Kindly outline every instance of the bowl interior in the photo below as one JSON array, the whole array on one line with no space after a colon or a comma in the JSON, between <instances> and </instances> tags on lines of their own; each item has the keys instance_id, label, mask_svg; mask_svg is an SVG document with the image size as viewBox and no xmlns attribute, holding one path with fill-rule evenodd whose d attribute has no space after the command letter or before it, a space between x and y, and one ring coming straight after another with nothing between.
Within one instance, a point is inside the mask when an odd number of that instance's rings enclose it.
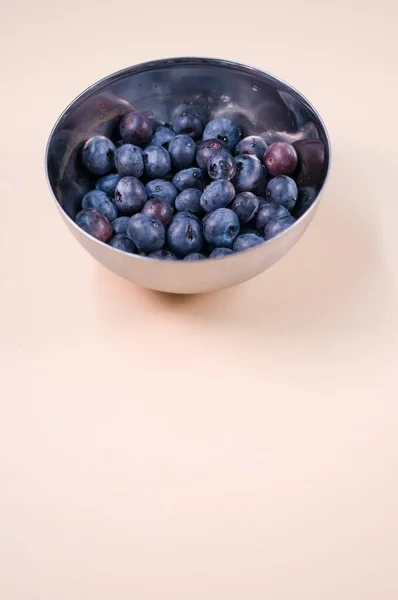
<instances>
[{"instance_id":1,"label":"bowl interior","mask_svg":"<svg viewBox=\"0 0 398 600\"><path fill-rule=\"evenodd\" d=\"M311 187L317 194L324 183L329 163L329 145L325 127L313 108L300 93L271 75L246 66L215 59L182 58L151 62L129 68L109 76L82 93L63 113L55 126L50 138L47 153L47 167L50 184L57 200L69 217L74 218L78 210L82 196L93 187L93 178L81 167L81 150L84 143L91 136L101 134L118 141L118 124L122 115L132 110L140 110L148 112L156 125L170 122L173 111L181 104L195 104L203 108L207 118L228 117L237 122L242 129L243 135L262 134L268 143L281 140L294 142L301 159L302 173L297 174L299 184Z\"/></svg>"}]
</instances>

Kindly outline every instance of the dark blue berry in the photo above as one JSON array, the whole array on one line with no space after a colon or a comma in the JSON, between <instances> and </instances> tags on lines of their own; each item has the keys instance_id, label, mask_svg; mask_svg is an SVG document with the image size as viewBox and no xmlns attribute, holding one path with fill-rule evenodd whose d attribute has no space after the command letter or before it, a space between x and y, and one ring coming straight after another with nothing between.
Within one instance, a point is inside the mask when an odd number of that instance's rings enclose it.
<instances>
[{"instance_id":1,"label":"dark blue berry","mask_svg":"<svg viewBox=\"0 0 398 600\"><path fill-rule=\"evenodd\" d=\"M109 245L119 250L130 253L134 253L136 249L134 243L124 234L117 234L113 236L109 242Z\"/></svg>"},{"instance_id":2,"label":"dark blue berry","mask_svg":"<svg viewBox=\"0 0 398 600\"><path fill-rule=\"evenodd\" d=\"M111 224L113 228L113 232L115 235L118 234L126 234L127 225L128 225L130 219L131 218L127 216L123 216L117 218L111 222Z\"/></svg>"},{"instance_id":3,"label":"dark blue berry","mask_svg":"<svg viewBox=\"0 0 398 600\"><path fill-rule=\"evenodd\" d=\"M208 213L220 208L224 208L231 203L235 196L235 190L233 184L226 179L221 179L211 183L210 185L205 188L200 200L200 204L203 210Z\"/></svg>"},{"instance_id":4,"label":"dark blue berry","mask_svg":"<svg viewBox=\"0 0 398 600\"><path fill-rule=\"evenodd\" d=\"M176 135L174 139L170 141L168 149L171 159L173 167L177 171L188 168L193 166L195 160L196 150L196 146L194 141L189 135L179 134L181 135Z\"/></svg>"},{"instance_id":5,"label":"dark blue berry","mask_svg":"<svg viewBox=\"0 0 398 600\"><path fill-rule=\"evenodd\" d=\"M120 176L124 177L127 176L133 176L139 178L143 173L144 167L142 151L139 147L131 144L124 144L116 149L114 157L116 169Z\"/></svg>"},{"instance_id":6,"label":"dark blue berry","mask_svg":"<svg viewBox=\"0 0 398 600\"><path fill-rule=\"evenodd\" d=\"M227 150L219 150L213 154L209 159L207 167L208 173L212 180L218 180L223 179L232 180L235 176L237 168L235 160Z\"/></svg>"},{"instance_id":7,"label":"dark blue berry","mask_svg":"<svg viewBox=\"0 0 398 600\"><path fill-rule=\"evenodd\" d=\"M110 199L105 193L99 190L92 190L85 195L82 200L82 209L95 209L102 213L108 220L108 221L112 221L118 217L118 210L114 203Z\"/></svg>"},{"instance_id":8,"label":"dark blue berry","mask_svg":"<svg viewBox=\"0 0 398 600\"><path fill-rule=\"evenodd\" d=\"M86 142L83 148L82 157L83 164L90 173L99 176L110 173L114 167L114 159L115 145L109 139L104 136L94 136Z\"/></svg>"},{"instance_id":9,"label":"dark blue berry","mask_svg":"<svg viewBox=\"0 0 398 600\"><path fill-rule=\"evenodd\" d=\"M257 235L253 233L246 233L237 237L233 245L233 250L236 252L240 252L248 249L254 246L261 244L264 240Z\"/></svg>"},{"instance_id":10,"label":"dark blue berry","mask_svg":"<svg viewBox=\"0 0 398 600\"><path fill-rule=\"evenodd\" d=\"M262 233L264 233L264 229L267 224L272 220L278 220L283 218L290 217L289 211L282 205L271 202L265 202L259 209L256 218L256 228Z\"/></svg>"},{"instance_id":11,"label":"dark blue berry","mask_svg":"<svg viewBox=\"0 0 398 600\"><path fill-rule=\"evenodd\" d=\"M147 194L149 198L156 196L161 198L173 206L178 193L178 192L174 184L170 182L163 179L156 179L151 181L146 184L146 188Z\"/></svg>"},{"instance_id":12,"label":"dark blue berry","mask_svg":"<svg viewBox=\"0 0 398 600\"><path fill-rule=\"evenodd\" d=\"M199 252L202 250L204 241L203 237L201 224L190 215L185 217L181 216L177 219L173 219L168 229L167 236L168 245L171 251L175 253L177 257L183 257L194 252Z\"/></svg>"},{"instance_id":13,"label":"dark blue berry","mask_svg":"<svg viewBox=\"0 0 398 600\"><path fill-rule=\"evenodd\" d=\"M140 213L138 213L131 218L127 228L127 235L134 243L139 250L145 252L150 253L162 249L165 243L166 236L165 229L162 223L155 217Z\"/></svg>"},{"instance_id":14,"label":"dark blue berry","mask_svg":"<svg viewBox=\"0 0 398 600\"><path fill-rule=\"evenodd\" d=\"M129 176L121 179L116 187L115 196L115 203L119 210L127 215L132 215L140 211L145 203L147 196L145 188L141 181L134 177Z\"/></svg>"},{"instance_id":15,"label":"dark blue berry","mask_svg":"<svg viewBox=\"0 0 398 600\"><path fill-rule=\"evenodd\" d=\"M241 138L241 132L238 126L229 119L227 118L216 118L208 123L205 128L203 134L203 140L218 139L225 143L229 150L233 150Z\"/></svg>"},{"instance_id":16,"label":"dark blue berry","mask_svg":"<svg viewBox=\"0 0 398 600\"><path fill-rule=\"evenodd\" d=\"M174 131L178 134L185 134L189 136L195 140L199 139L202 135L204 126L203 121L197 116L187 112L185 112L180 115L173 118L172 123L172 127Z\"/></svg>"},{"instance_id":17,"label":"dark blue berry","mask_svg":"<svg viewBox=\"0 0 398 600\"><path fill-rule=\"evenodd\" d=\"M172 182L179 191L182 191L189 188L194 188L198 189L203 190L206 184L206 179L201 169L194 167L179 171L173 178Z\"/></svg>"},{"instance_id":18,"label":"dark blue berry","mask_svg":"<svg viewBox=\"0 0 398 600\"><path fill-rule=\"evenodd\" d=\"M196 252L194 253L192 253L185 256L183 260L189 262L191 262L205 259L206 258L203 254Z\"/></svg>"},{"instance_id":19,"label":"dark blue berry","mask_svg":"<svg viewBox=\"0 0 398 600\"><path fill-rule=\"evenodd\" d=\"M102 177L97 180L95 184L96 189L100 190L108 195L113 197L116 187L121 178L120 174L110 174Z\"/></svg>"},{"instance_id":20,"label":"dark blue berry","mask_svg":"<svg viewBox=\"0 0 398 600\"><path fill-rule=\"evenodd\" d=\"M143 158L146 176L151 179L155 179L162 178L171 171L171 159L169 153L164 147L155 145L149 145L143 152Z\"/></svg>"},{"instance_id":21,"label":"dark blue berry","mask_svg":"<svg viewBox=\"0 0 398 600\"><path fill-rule=\"evenodd\" d=\"M176 256L171 252L170 251L165 249L161 249L153 252L148 255L149 258L152 258L158 260L165 260L176 261L178 260Z\"/></svg>"},{"instance_id":22,"label":"dark blue berry","mask_svg":"<svg viewBox=\"0 0 398 600\"><path fill-rule=\"evenodd\" d=\"M265 169L262 163L255 155L244 154L236 157L236 162L237 168L235 180L235 186L238 191L253 191L264 182L266 175Z\"/></svg>"},{"instance_id":23,"label":"dark blue berry","mask_svg":"<svg viewBox=\"0 0 398 600\"><path fill-rule=\"evenodd\" d=\"M290 211L294 208L298 196L298 192L296 184L294 180L288 176L283 175L275 177L269 181L266 191L266 196L269 201L282 205Z\"/></svg>"},{"instance_id":24,"label":"dark blue berry","mask_svg":"<svg viewBox=\"0 0 398 600\"><path fill-rule=\"evenodd\" d=\"M305 187L298 188L298 197L293 212L293 216L297 219L299 218L308 210L315 200L317 194L315 188L307 186L303 186Z\"/></svg>"},{"instance_id":25,"label":"dark blue berry","mask_svg":"<svg viewBox=\"0 0 398 600\"><path fill-rule=\"evenodd\" d=\"M200 205L200 199L203 193L199 190L194 188L189 188L182 191L177 197L175 201L175 206L178 211L187 211L191 212L195 214L202 214L203 211Z\"/></svg>"},{"instance_id":26,"label":"dark blue berry","mask_svg":"<svg viewBox=\"0 0 398 600\"><path fill-rule=\"evenodd\" d=\"M244 154L248 154L256 156L260 161L262 161L268 146L266 142L260 136L252 135L242 139L237 145L235 149L235 155L238 156Z\"/></svg>"},{"instance_id":27,"label":"dark blue berry","mask_svg":"<svg viewBox=\"0 0 398 600\"><path fill-rule=\"evenodd\" d=\"M259 206L259 201L256 195L251 192L242 192L236 196L230 208L236 213L238 217L241 224L245 224L252 220L256 214Z\"/></svg>"},{"instance_id":28,"label":"dark blue berry","mask_svg":"<svg viewBox=\"0 0 398 600\"><path fill-rule=\"evenodd\" d=\"M284 231L288 228L295 223L295 219L291 216L283 218L269 221L264 230L264 239L267 240L272 238Z\"/></svg>"},{"instance_id":29,"label":"dark blue berry","mask_svg":"<svg viewBox=\"0 0 398 600\"><path fill-rule=\"evenodd\" d=\"M220 208L209 214L204 225L204 236L209 244L214 247L220 247L231 248L235 239L238 235L240 230L239 220L236 214L231 210L227 208Z\"/></svg>"},{"instance_id":30,"label":"dark blue berry","mask_svg":"<svg viewBox=\"0 0 398 600\"><path fill-rule=\"evenodd\" d=\"M235 253L229 248L222 247L218 247L213 250L210 255L209 258L222 258Z\"/></svg>"},{"instance_id":31,"label":"dark blue berry","mask_svg":"<svg viewBox=\"0 0 398 600\"><path fill-rule=\"evenodd\" d=\"M171 128L164 126L159 126L155 131L150 140L150 145L157 145L162 146L168 149L169 142L177 135Z\"/></svg>"}]
</instances>

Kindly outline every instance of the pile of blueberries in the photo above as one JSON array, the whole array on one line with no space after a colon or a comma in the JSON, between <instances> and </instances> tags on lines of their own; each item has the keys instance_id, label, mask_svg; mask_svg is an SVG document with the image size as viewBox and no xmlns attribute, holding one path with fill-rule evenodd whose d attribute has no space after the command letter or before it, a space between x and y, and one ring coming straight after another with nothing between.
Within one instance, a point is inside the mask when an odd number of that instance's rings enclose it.
<instances>
[{"instance_id":1,"label":"pile of blueberries","mask_svg":"<svg viewBox=\"0 0 398 600\"><path fill-rule=\"evenodd\" d=\"M184 106L175 112L171 125L162 125L153 130L150 118L143 113L132 111L121 119L119 130L122 141L115 144L105 136L94 136L85 143L82 154L83 166L97 178L95 188L83 197L81 209L76 216L76 224L89 234L119 250L162 260L177 260L194 261L209 258L218 258L256 246L282 232L296 222L292 212L297 203L298 191L294 177L298 164L298 157L294 146L285 142L277 142L269 145L259 136L253 135L243 138L238 125L228 118L216 118L206 124L200 110Z\"/></svg>"}]
</instances>

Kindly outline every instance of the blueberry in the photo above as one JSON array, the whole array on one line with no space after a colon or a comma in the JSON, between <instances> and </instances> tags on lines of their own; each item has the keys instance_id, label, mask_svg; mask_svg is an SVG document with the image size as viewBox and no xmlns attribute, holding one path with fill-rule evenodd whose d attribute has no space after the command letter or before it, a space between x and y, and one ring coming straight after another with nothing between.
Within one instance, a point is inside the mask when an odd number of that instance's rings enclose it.
<instances>
[{"instance_id":1,"label":"blueberry","mask_svg":"<svg viewBox=\"0 0 398 600\"><path fill-rule=\"evenodd\" d=\"M141 210L147 198L145 187L137 178L130 176L121 179L116 187L115 196L115 202L121 212L125 213L127 215L133 215Z\"/></svg>"},{"instance_id":2,"label":"blueberry","mask_svg":"<svg viewBox=\"0 0 398 600\"><path fill-rule=\"evenodd\" d=\"M140 251L150 253L162 249L165 243L166 236L165 229L162 223L155 217L150 216L146 214L138 213L131 218L127 228L127 235L134 243Z\"/></svg>"},{"instance_id":3,"label":"blueberry","mask_svg":"<svg viewBox=\"0 0 398 600\"><path fill-rule=\"evenodd\" d=\"M297 201L294 208L293 215L296 219L300 218L310 207L313 203L316 197L316 190L312 187L305 186L298 188L298 196Z\"/></svg>"},{"instance_id":4,"label":"blueberry","mask_svg":"<svg viewBox=\"0 0 398 600\"><path fill-rule=\"evenodd\" d=\"M198 189L203 190L206 184L206 179L201 169L194 167L179 171L173 178L172 182L179 191L182 191L189 188L194 188Z\"/></svg>"},{"instance_id":5,"label":"blueberry","mask_svg":"<svg viewBox=\"0 0 398 600\"><path fill-rule=\"evenodd\" d=\"M266 195L268 200L282 205L290 211L294 208L298 195L297 187L295 181L286 175L278 176L271 179L267 186Z\"/></svg>"},{"instance_id":6,"label":"blueberry","mask_svg":"<svg viewBox=\"0 0 398 600\"><path fill-rule=\"evenodd\" d=\"M83 148L82 157L83 164L90 173L98 176L105 175L111 172L114 167L114 159L115 145L107 138L103 136L95 136L87 140Z\"/></svg>"},{"instance_id":7,"label":"blueberry","mask_svg":"<svg viewBox=\"0 0 398 600\"><path fill-rule=\"evenodd\" d=\"M202 214L203 211L200 205L200 199L203 193L199 190L194 188L189 188L182 191L177 197L175 201L175 206L178 211L187 211L191 212L195 214Z\"/></svg>"},{"instance_id":8,"label":"blueberry","mask_svg":"<svg viewBox=\"0 0 398 600\"><path fill-rule=\"evenodd\" d=\"M239 252L243 251L260 244L263 243L264 240L257 235L253 233L246 233L237 237L233 245L233 249L235 252Z\"/></svg>"},{"instance_id":9,"label":"blueberry","mask_svg":"<svg viewBox=\"0 0 398 600\"><path fill-rule=\"evenodd\" d=\"M209 158L207 167L208 173L211 179L214 180L226 179L229 180L233 179L236 173L237 167L235 160L228 151L223 149L216 152Z\"/></svg>"},{"instance_id":10,"label":"blueberry","mask_svg":"<svg viewBox=\"0 0 398 600\"><path fill-rule=\"evenodd\" d=\"M231 210L227 208L220 208L209 214L209 215L204 224L204 236L209 244L214 247L220 247L231 248L235 239L238 235L240 230L239 220L236 214Z\"/></svg>"},{"instance_id":11,"label":"blueberry","mask_svg":"<svg viewBox=\"0 0 398 600\"><path fill-rule=\"evenodd\" d=\"M256 228L262 233L264 233L264 229L267 224L272 220L277 220L291 216L288 210L282 205L271 202L265 202L259 209L256 218Z\"/></svg>"},{"instance_id":12,"label":"blueberry","mask_svg":"<svg viewBox=\"0 0 398 600\"><path fill-rule=\"evenodd\" d=\"M266 203L266 199L263 196L257 195L257 197L259 201L259 208L265 204Z\"/></svg>"},{"instance_id":13,"label":"blueberry","mask_svg":"<svg viewBox=\"0 0 398 600\"><path fill-rule=\"evenodd\" d=\"M249 222L254 217L257 212L259 205L259 201L257 196L251 192L242 192L236 196L231 206L231 208L237 215L241 224L245 224Z\"/></svg>"},{"instance_id":14,"label":"blueberry","mask_svg":"<svg viewBox=\"0 0 398 600\"><path fill-rule=\"evenodd\" d=\"M196 104L190 103L184 103L179 105L173 110L172 117L172 121L184 114L189 114L195 116L201 120L201 121L205 122L207 117L206 111L204 107Z\"/></svg>"},{"instance_id":15,"label":"blueberry","mask_svg":"<svg viewBox=\"0 0 398 600\"><path fill-rule=\"evenodd\" d=\"M161 249L153 252L148 255L149 258L151 258L159 260L169 260L174 261L178 260L176 256L171 252L170 251L165 249Z\"/></svg>"},{"instance_id":16,"label":"blueberry","mask_svg":"<svg viewBox=\"0 0 398 600\"><path fill-rule=\"evenodd\" d=\"M212 155L219 150L226 149L226 144L222 140L214 139L209 139L199 143L196 154L196 161L199 167L203 170L207 169L208 162Z\"/></svg>"},{"instance_id":17,"label":"blueberry","mask_svg":"<svg viewBox=\"0 0 398 600\"><path fill-rule=\"evenodd\" d=\"M205 259L206 258L203 254L196 252L195 252L185 256L183 260L189 262L191 262Z\"/></svg>"},{"instance_id":18,"label":"blueberry","mask_svg":"<svg viewBox=\"0 0 398 600\"><path fill-rule=\"evenodd\" d=\"M262 161L268 146L266 142L260 136L252 135L242 139L237 145L235 149L235 154L236 156L244 154L248 154L256 156L260 160Z\"/></svg>"},{"instance_id":19,"label":"blueberry","mask_svg":"<svg viewBox=\"0 0 398 600\"><path fill-rule=\"evenodd\" d=\"M125 142L135 144L144 144L148 141L152 134L152 127L149 119L144 115L138 112L133 111L125 115L122 119L119 126L120 135Z\"/></svg>"},{"instance_id":20,"label":"blueberry","mask_svg":"<svg viewBox=\"0 0 398 600\"><path fill-rule=\"evenodd\" d=\"M221 179L211 183L210 185L205 188L200 200L200 204L203 210L208 213L220 208L224 208L231 203L235 196L235 190L233 184L226 179Z\"/></svg>"},{"instance_id":21,"label":"blueberry","mask_svg":"<svg viewBox=\"0 0 398 600\"><path fill-rule=\"evenodd\" d=\"M228 255L234 254L233 250L229 248L222 247L218 247L213 250L210 255L209 258L222 258Z\"/></svg>"},{"instance_id":22,"label":"blueberry","mask_svg":"<svg viewBox=\"0 0 398 600\"><path fill-rule=\"evenodd\" d=\"M160 197L153 197L147 201L142 209L142 213L158 218L166 228L170 222L174 211L172 206L167 202Z\"/></svg>"},{"instance_id":23,"label":"blueberry","mask_svg":"<svg viewBox=\"0 0 398 600\"><path fill-rule=\"evenodd\" d=\"M173 183L162 179L156 179L151 181L146 184L146 188L147 194L149 198L154 197L152 196L160 197L167 202L173 206L178 193L176 188Z\"/></svg>"},{"instance_id":24,"label":"blueberry","mask_svg":"<svg viewBox=\"0 0 398 600\"><path fill-rule=\"evenodd\" d=\"M146 147L143 153L143 157L145 169L145 172L148 178L153 179L162 178L170 172L171 168L171 159L167 150L161 146L151 145Z\"/></svg>"},{"instance_id":25,"label":"blueberry","mask_svg":"<svg viewBox=\"0 0 398 600\"><path fill-rule=\"evenodd\" d=\"M167 239L170 250L175 253L177 257L184 257L188 254L195 252L199 252L202 250L204 241L203 237L201 224L190 216L180 217L172 220L167 233Z\"/></svg>"},{"instance_id":26,"label":"blueberry","mask_svg":"<svg viewBox=\"0 0 398 600\"><path fill-rule=\"evenodd\" d=\"M181 211L176 213L175 213L172 219L174 221L181 219L188 218L189 218L198 223L201 223L201 219L198 216L193 213L189 211Z\"/></svg>"},{"instance_id":27,"label":"blueberry","mask_svg":"<svg viewBox=\"0 0 398 600\"><path fill-rule=\"evenodd\" d=\"M137 146L130 144L124 144L117 148L114 155L115 167L120 176L133 176L139 178L143 174L144 166L142 154L142 150Z\"/></svg>"},{"instance_id":28,"label":"blueberry","mask_svg":"<svg viewBox=\"0 0 398 600\"><path fill-rule=\"evenodd\" d=\"M185 134L196 140L200 138L203 132L204 126L202 119L197 116L187 112L185 112L180 115L173 118L172 123L172 127L174 131L178 134Z\"/></svg>"},{"instance_id":29,"label":"blueberry","mask_svg":"<svg viewBox=\"0 0 398 600\"><path fill-rule=\"evenodd\" d=\"M227 118L216 118L215 120L209 121L204 130L203 135L203 140L218 139L224 142L227 146L229 150L233 150L241 138L241 132L238 126L229 119Z\"/></svg>"},{"instance_id":30,"label":"blueberry","mask_svg":"<svg viewBox=\"0 0 398 600\"><path fill-rule=\"evenodd\" d=\"M95 185L96 189L97 189L105 193L109 196L113 196L117 185L121 178L120 174L110 174L102 177L97 180Z\"/></svg>"},{"instance_id":31,"label":"blueberry","mask_svg":"<svg viewBox=\"0 0 398 600\"><path fill-rule=\"evenodd\" d=\"M130 253L134 253L136 249L134 243L124 234L117 234L113 236L109 242L109 245L119 250Z\"/></svg>"},{"instance_id":32,"label":"blueberry","mask_svg":"<svg viewBox=\"0 0 398 600\"><path fill-rule=\"evenodd\" d=\"M92 190L85 195L82 200L82 209L95 209L102 213L108 220L108 221L112 221L118 217L118 210L114 203L110 199L105 193L99 190Z\"/></svg>"},{"instance_id":33,"label":"blueberry","mask_svg":"<svg viewBox=\"0 0 398 600\"><path fill-rule=\"evenodd\" d=\"M162 146L168 149L169 142L177 135L171 128L164 126L159 126L155 131L150 140L150 145L157 145Z\"/></svg>"},{"instance_id":34,"label":"blueberry","mask_svg":"<svg viewBox=\"0 0 398 600\"><path fill-rule=\"evenodd\" d=\"M84 231L98 240L106 243L112 236L112 227L108 220L97 209L87 209L79 212L76 216L76 224Z\"/></svg>"},{"instance_id":35,"label":"blueberry","mask_svg":"<svg viewBox=\"0 0 398 600\"><path fill-rule=\"evenodd\" d=\"M247 234L249 233L255 235L261 239L261 241L265 241L263 236L255 227L255 221L253 220L247 224L242 227L241 228L241 234Z\"/></svg>"},{"instance_id":36,"label":"blueberry","mask_svg":"<svg viewBox=\"0 0 398 600\"><path fill-rule=\"evenodd\" d=\"M252 191L262 184L266 175L264 167L260 160L255 155L244 154L243 155L236 157L237 170L235 180L235 186L238 191Z\"/></svg>"},{"instance_id":37,"label":"blueberry","mask_svg":"<svg viewBox=\"0 0 398 600\"><path fill-rule=\"evenodd\" d=\"M291 175L296 169L298 160L297 153L293 145L283 142L277 142L270 145L267 150L264 157L264 163L269 173L274 176L285 175Z\"/></svg>"},{"instance_id":38,"label":"blueberry","mask_svg":"<svg viewBox=\"0 0 398 600\"><path fill-rule=\"evenodd\" d=\"M196 144L190 136L184 134L180 134L170 141L168 149L171 159L173 167L177 171L191 167L194 163L196 152Z\"/></svg>"},{"instance_id":39,"label":"blueberry","mask_svg":"<svg viewBox=\"0 0 398 600\"><path fill-rule=\"evenodd\" d=\"M111 222L111 224L113 228L113 233L116 234L126 234L126 231L127 227L130 217L126 216L122 216L117 218Z\"/></svg>"},{"instance_id":40,"label":"blueberry","mask_svg":"<svg viewBox=\"0 0 398 600\"><path fill-rule=\"evenodd\" d=\"M291 216L290 216L279 219L273 219L269 221L264 230L264 238L267 240L272 238L282 232L295 223L295 219Z\"/></svg>"}]
</instances>

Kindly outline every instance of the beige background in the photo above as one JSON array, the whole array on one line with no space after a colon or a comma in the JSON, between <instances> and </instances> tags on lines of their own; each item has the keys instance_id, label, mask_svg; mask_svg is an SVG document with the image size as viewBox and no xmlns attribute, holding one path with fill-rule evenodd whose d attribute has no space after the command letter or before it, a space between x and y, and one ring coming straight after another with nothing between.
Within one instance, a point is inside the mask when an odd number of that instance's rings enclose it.
<instances>
[{"instance_id":1,"label":"beige background","mask_svg":"<svg viewBox=\"0 0 398 600\"><path fill-rule=\"evenodd\" d=\"M108 5L82 1L29 3L24 1L2 6L0 31L2 104L0 247L0 354L1 386L0 457L0 600L394 600L398 597L397 380L398 221L397 200L397 87L393 37L398 18L395 0L377 2L337 1L229 2L168 3L121 1ZM334 161L330 182L314 222L298 246L269 272L236 289L202 297L167 297L136 288L98 266L69 235L54 206L44 178L43 155L50 127L68 102L90 83L124 66L156 57L191 54L224 57L259 66L290 82L308 96L326 120L332 138Z\"/></svg>"}]
</instances>

